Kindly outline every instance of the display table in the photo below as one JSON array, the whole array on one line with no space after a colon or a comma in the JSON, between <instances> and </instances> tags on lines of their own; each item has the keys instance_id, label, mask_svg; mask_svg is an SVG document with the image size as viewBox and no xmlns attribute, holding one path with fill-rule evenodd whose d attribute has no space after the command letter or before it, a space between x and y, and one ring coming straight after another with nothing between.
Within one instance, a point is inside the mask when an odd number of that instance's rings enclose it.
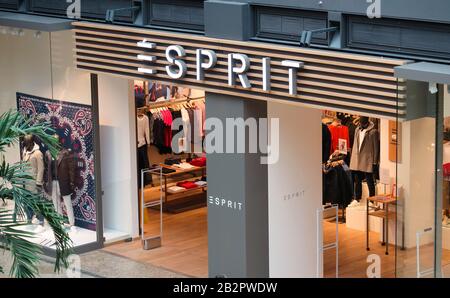
<instances>
[{"instance_id":1,"label":"display table","mask_svg":"<svg viewBox=\"0 0 450 298\"><path fill-rule=\"evenodd\" d=\"M381 218L383 222L383 227L382 232L383 238L382 245L386 245L386 250L385 254L388 255L389 253L389 234L388 230L389 226L389 219L396 219L396 212L389 209L389 205L397 203L397 199L389 195L377 195L379 196L369 197L366 201L366 242L367 250L370 251L369 240L370 229L369 220L370 216ZM378 207L377 204L382 204L382 207ZM374 204L374 206L370 206L370 202Z\"/></svg>"},{"instance_id":2,"label":"display table","mask_svg":"<svg viewBox=\"0 0 450 298\"><path fill-rule=\"evenodd\" d=\"M164 211L173 212L177 213L178 211L182 209L190 209L186 207L190 204L187 204L185 198L190 195L195 195L195 193L200 191L205 194L207 190L207 185L195 187L196 188L187 189L179 192L173 193L168 192L168 178L176 179L177 176L181 176L187 174L199 172L201 173L201 176L205 176L206 172L206 166L201 167L193 166L193 168L187 169L182 169L177 167L164 164L159 164L163 168L173 170L173 172L169 173L162 173L163 182L162 180L161 183L164 183L163 191ZM170 196L177 197L176 201L180 203L178 207L176 203L171 204L167 204ZM151 175L160 176L160 173L153 173ZM185 194L182 200L179 196ZM206 195L204 202L206 205ZM182 208L178 208L182 205ZM197 202L194 203L197 204Z\"/></svg>"}]
</instances>

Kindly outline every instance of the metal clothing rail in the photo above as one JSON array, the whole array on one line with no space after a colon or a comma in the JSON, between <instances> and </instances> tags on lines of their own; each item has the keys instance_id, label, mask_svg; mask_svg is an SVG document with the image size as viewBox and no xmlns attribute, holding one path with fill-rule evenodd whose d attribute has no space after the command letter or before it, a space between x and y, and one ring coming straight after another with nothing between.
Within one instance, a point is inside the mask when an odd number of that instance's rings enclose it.
<instances>
[{"instance_id":1,"label":"metal clothing rail","mask_svg":"<svg viewBox=\"0 0 450 298\"><path fill-rule=\"evenodd\" d=\"M146 203L145 200L145 195L144 178L146 174L160 174L160 181L162 181L162 167L156 167L151 169L145 169L141 170L141 232L141 238L144 251L156 248L161 247L162 243L163 231L163 194L162 183L160 183L160 197L159 201L155 201ZM144 213L145 209L154 207L156 206L160 206L160 231L159 235L145 237L144 218Z\"/></svg>"},{"instance_id":2,"label":"metal clothing rail","mask_svg":"<svg viewBox=\"0 0 450 298\"><path fill-rule=\"evenodd\" d=\"M165 107L169 107L173 105L192 102L193 101L205 100L205 97L199 97L195 98L189 98L181 100L173 101L167 101L159 102L152 104L147 105L144 107L139 108L136 110L142 111L142 110L146 111L152 109Z\"/></svg>"},{"instance_id":3,"label":"metal clothing rail","mask_svg":"<svg viewBox=\"0 0 450 298\"><path fill-rule=\"evenodd\" d=\"M335 267L336 271L336 278L340 277L339 276L339 205L325 205L317 210L317 245L318 249L317 260L317 278L323 277L323 253L328 250L335 249L335 255L336 263ZM323 245L323 229L320 227L323 227L323 212L327 210L332 210L330 209L335 209L335 215L331 218L335 218L336 228L335 242L330 243Z\"/></svg>"}]
</instances>

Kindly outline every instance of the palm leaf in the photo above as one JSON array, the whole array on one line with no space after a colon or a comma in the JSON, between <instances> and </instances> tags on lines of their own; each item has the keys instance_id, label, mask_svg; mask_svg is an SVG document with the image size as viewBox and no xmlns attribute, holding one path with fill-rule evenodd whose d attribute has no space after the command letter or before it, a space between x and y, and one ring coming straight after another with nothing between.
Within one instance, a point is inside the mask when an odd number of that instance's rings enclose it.
<instances>
[{"instance_id":1,"label":"palm leaf","mask_svg":"<svg viewBox=\"0 0 450 298\"><path fill-rule=\"evenodd\" d=\"M16 111L9 111L0 115L0 152L4 152L6 147L12 144L17 144L22 137L29 134L35 135L38 138L47 146L53 156L56 156L59 146L58 141L52 136L55 132L51 127L50 123L46 122L38 122L33 119L26 119L23 115Z\"/></svg>"},{"instance_id":2,"label":"palm leaf","mask_svg":"<svg viewBox=\"0 0 450 298\"><path fill-rule=\"evenodd\" d=\"M37 275L37 265L39 261L39 256L42 252L39 246L26 240L26 238L30 238L34 236L34 234L30 232L16 229L24 224L17 223L11 210L0 210L1 240L4 248L8 248L11 254L13 261L10 273L10 275L19 278L28 278Z\"/></svg>"},{"instance_id":3,"label":"palm leaf","mask_svg":"<svg viewBox=\"0 0 450 298\"><path fill-rule=\"evenodd\" d=\"M34 277L38 275L37 265L42 254L42 250L40 246L29 241L29 239L35 237L34 233L17 229L25 224L25 209L29 208L44 217L52 229L55 237L55 247L56 251L55 272L59 272L63 268L68 266L67 259L72 250L72 243L64 227L64 218L55 211L52 203L46 200L39 194L28 191L27 186L35 183L30 173L29 164L20 162L13 164L9 164L3 159L0 164L0 198L15 201L15 211L6 210L0 206L0 244L3 244L3 248L8 250L13 260L10 275L16 277ZM52 137L54 131L48 123L35 121L37 119L27 119L19 113L11 111L0 115L0 152L4 152L7 147L18 143L24 135L32 134L39 138L48 148L53 156L57 155L59 148L57 140ZM0 272L3 272L1 266Z\"/></svg>"}]
</instances>

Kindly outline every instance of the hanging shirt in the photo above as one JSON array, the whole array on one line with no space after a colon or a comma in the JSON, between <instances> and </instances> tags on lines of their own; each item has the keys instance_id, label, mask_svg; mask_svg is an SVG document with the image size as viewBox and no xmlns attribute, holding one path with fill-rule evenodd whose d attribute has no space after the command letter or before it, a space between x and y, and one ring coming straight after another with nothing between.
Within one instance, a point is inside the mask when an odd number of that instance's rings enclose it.
<instances>
[{"instance_id":1,"label":"hanging shirt","mask_svg":"<svg viewBox=\"0 0 450 298\"><path fill-rule=\"evenodd\" d=\"M204 136L203 131L203 117L202 110L198 108L196 109L194 109L194 118L195 122L194 126L195 132L195 137L194 142L197 143L201 143L202 141L202 137Z\"/></svg>"},{"instance_id":2,"label":"hanging shirt","mask_svg":"<svg viewBox=\"0 0 450 298\"><path fill-rule=\"evenodd\" d=\"M350 144L349 132L348 127L347 127L343 125L332 125L332 124L328 126L331 134L331 154L335 152L337 150L339 150L339 139L342 139L346 141L347 145L347 149L349 148Z\"/></svg>"},{"instance_id":3,"label":"hanging shirt","mask_svg":"<svg viewBox=\"0 0 450 298\"><path fill-rule=\"evenodd\" d=\"M196 101L196 106L200 109L202 113L201 112L202 120L202 136L205 136L206 122L206 107L204 102L200 101L198 101L197 103Z\"/></svg>"},{"instance_id":4,"label":"hanging shirt","mask_svg":"<svg viewBox=\"0 0 450 298\"><path fill-rule=\"evenodd\" d=\"M194 142L195 138L194 134L195 130L194 123L195 123L195 119L194 110L192 108L188 108L187 111L189 116L190 124L190 133L188 141L191 143Z\"/></svg>"},{"instance_id":5,"label":"hanging shirt","mask_svg":"<svg viewBox=\"0 0 450 298\"><path fill-rule=\"evenodd\" d=\"M149 119L146 115L142 115L137 117L137 132L138 148L139 148L145 145L150 144L150 134L149 123Z\"/></svg>"},{"instance_id":6,"label":"hanging shirt","mask_svg":"<svg viewBox=\"0 0 450 298\"><path fill-rule=\"evenodd\" d=\"M450 142L448 142L443 145L443 174L447 181L450 180Z\"/></svg>"},{"instance_id":7,"label":"hanging shirt","mask_svg":"<svg viewBox=\"0 0 450 298\"><path fill-rule=\"evenodd\" d=\"M448 142L443 145L443 164L446 164L450 163L450 142Z\"/></svg>"},{"instance_id":8,"label":"hanging shirt","mask_svg":"<svg viewBox=\"0 0 450 298\"><path fill-rule=\"evenodd\" d=\"M171 127L173 122L173 118L172 113L168 110L164 110L164 121L166 125Z\"/></svg>"},{"instance_id":9,"label":"hanging shirt","mask_svg":"<svg viewBox=\"0 0 450 298\"><path fill-rule=\"evenodd\" d=\"M182 151L186 151L188 142L190 142L190 133L191 129L190 124L190 119L188 111L184 108L182 108L181 111L181 115L183 123L183 139L184 137L183 144L184 144L183 148L179 149Z\"/></svg>"}]
</instances>

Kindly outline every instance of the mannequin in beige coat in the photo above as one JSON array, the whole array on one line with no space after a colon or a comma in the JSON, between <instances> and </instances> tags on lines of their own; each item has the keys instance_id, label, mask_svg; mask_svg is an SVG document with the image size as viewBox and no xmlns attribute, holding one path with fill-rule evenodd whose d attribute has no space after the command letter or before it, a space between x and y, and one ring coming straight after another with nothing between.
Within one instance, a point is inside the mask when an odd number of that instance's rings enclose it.
<instances>
[{"instance_id":1,"label":"mannequin in beige coat","mask_svg":"<svg viewBox=\"0 0 450 298\"><path fill-rule=\"evenodd\" d=\"M22 161L29 164L30 169L29 173L33 179L33 181L25 186L26 189L32 192L37 193L41 193L42 191L44 171L44 161L42 152L40 151L40 147L35 143L34 135L26 135L23 142L24 150L22 156ZM32 210L28 209L26 211L29 223L31 221L34 214ZM40 215L37 215L39 221L43 224L43 220Z\"/></svg>"},{"instance_id":2,"label":"mannequin in beige coat","mask_svg":"<svg viewBox=\"0 0 450 298\"><path fill-rule=\"evenodd\" d=\"M361 117L359 126L356 128L351 158L350 167L352 171L355 185L355 199L360 202L362 195L362 182L365 178L369 189L369 196L375 196L375 183L373 173L374 165L377 165L379 160L379 134L375 127L374 123L370 121L367 117Z\"/></svg>"}]
</instances>

